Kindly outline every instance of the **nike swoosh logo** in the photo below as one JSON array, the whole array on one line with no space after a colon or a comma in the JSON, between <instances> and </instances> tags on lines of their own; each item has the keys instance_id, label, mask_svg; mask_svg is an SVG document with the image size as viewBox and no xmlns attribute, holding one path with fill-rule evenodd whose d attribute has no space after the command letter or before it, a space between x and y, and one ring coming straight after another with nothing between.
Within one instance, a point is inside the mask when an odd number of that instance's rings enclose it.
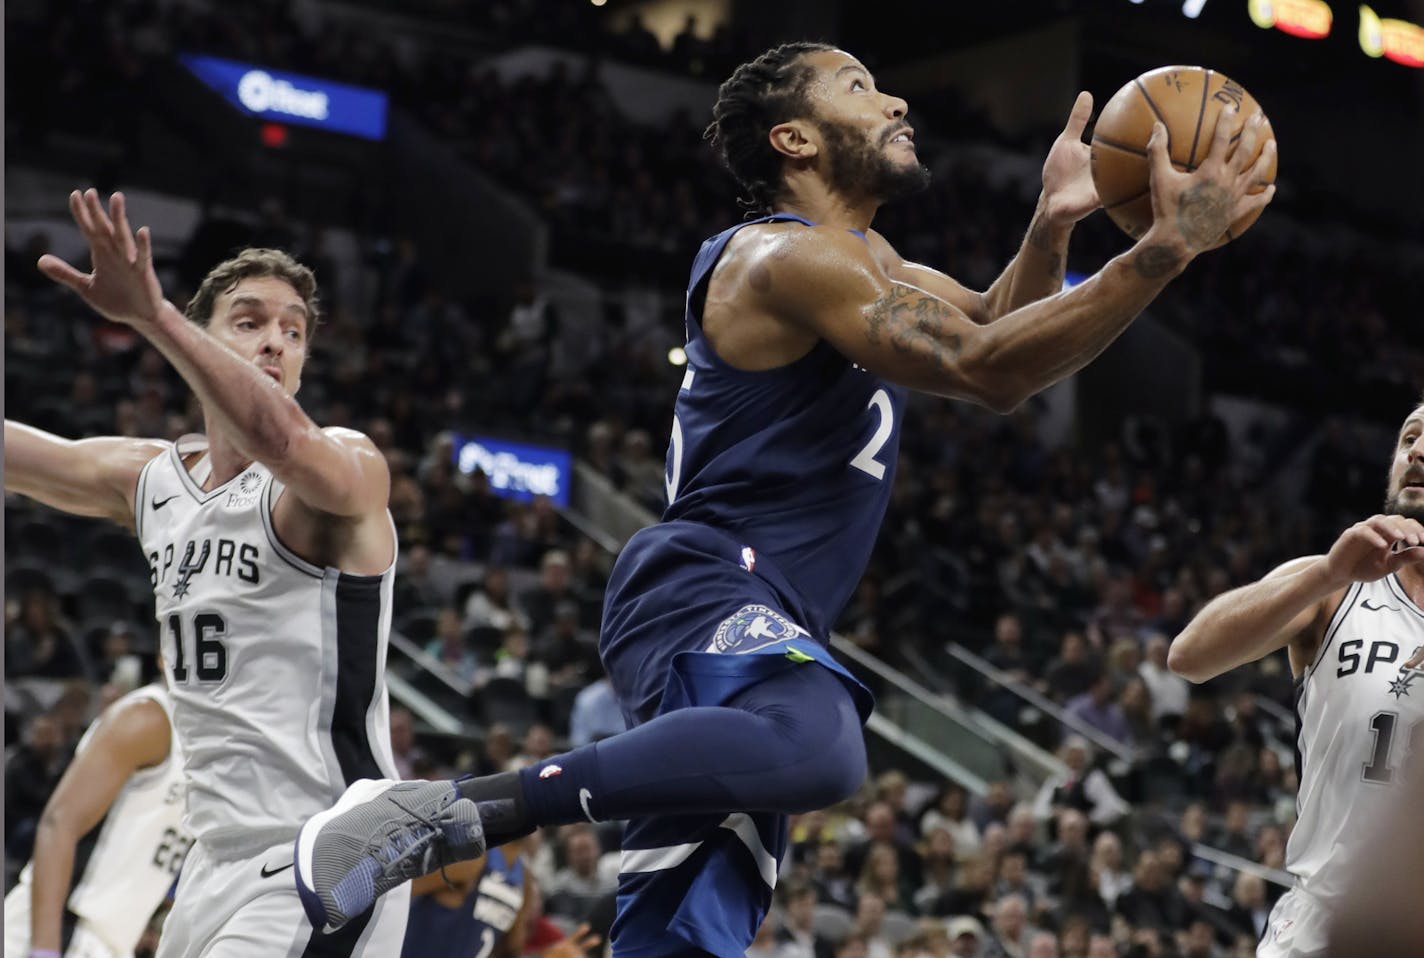
<instances>
[{"instance_id":1,"label":"nike swoosh logo","mask_svg":"<svg viewBox=\"0 0 1424 958\"><path fill-rule=\"evenodd\" d=\"M163 500L151 500L151 508L156 511L162 508L173 499L179 497L175 494Z\"/></svg>"},{"instance_id":2,"label":"nike swoosh logo","mask_svg":"<svg viewBox=\"0 0 1424 958\"><path fill-rule=\"evenodd\" d=\"M1402 611L1399 608L1387 605L1371 605L1369 599L1361 600L1361 607L1369 611L1377 611L1386 610L1394 612Z\"/></svg>"},{"instance_id":3,"label":"nike swoosh logo","mask_svg":"<svg viewBox=\"0 0 1424 958\"><path fill-rule=\"evenodd\" d=\"M265 878L270 877L286 870L294 867L294 862L289 862L286 864L269 870L268 866L264 864L261 869L261 877Z\"/></svg>"},{"instance_id":4,"label":"nike swoosh logo","mask_svg":"<svg viewBox=\"0 0 1424 958\"><path fill-rule=\"evenodd\" d=\"M598 823L590 809L589 805L589 801L592 797L591 792L586 788L580 788L579 793L579 798L580 804L584 813L590 822Z\"/></svg>"}]
</instances>

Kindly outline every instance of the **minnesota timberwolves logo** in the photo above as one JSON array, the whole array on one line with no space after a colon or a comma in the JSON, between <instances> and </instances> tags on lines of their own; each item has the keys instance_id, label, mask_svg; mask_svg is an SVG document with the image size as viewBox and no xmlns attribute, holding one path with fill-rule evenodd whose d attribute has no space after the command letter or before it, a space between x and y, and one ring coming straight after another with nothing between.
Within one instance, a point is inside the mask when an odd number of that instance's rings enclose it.
<instances>
[{"instance_id":1,"label":"minnesota timberwolves logo","mask_svg":"<svg viewBox=\"0 0 1424 958\"><path fill-rule=\"evenodd\" d=\"M1396 700L1400 700L1412 691L1412 684L1424 674L1424 669L1416 668L1406 668L1401 666L1399 678L1390 681L1389 692L1395 696ZM1411 659L1420 653L1420 648L1416 648L1411 654Z\"/></svg>"},{"instance_id":2,"label":"minnesota timberwolves logo","mask_svg":"<svg viewBox=\"0 0 1424 958\"><path fill-rule=\"evenodd\" d=\"M734 652L745 653L805 634L803 630L775 611L763 605L748 605L723 621L717 629L708 651L722 653Z\"/></svg>"},{"instance_id":3,"label":"minnesota timberwolves logo","mask_svg":"<svg viewBox=\"0 0 1424 958\"><path fill-rule=\"evenodd\" d=\"M226 508L233 509L245 508L253 504L256 500L261 487L262 476L255 468L241 475L237 480L235 486L229 493L225 504Z\"/></svg>"}]
</instances>

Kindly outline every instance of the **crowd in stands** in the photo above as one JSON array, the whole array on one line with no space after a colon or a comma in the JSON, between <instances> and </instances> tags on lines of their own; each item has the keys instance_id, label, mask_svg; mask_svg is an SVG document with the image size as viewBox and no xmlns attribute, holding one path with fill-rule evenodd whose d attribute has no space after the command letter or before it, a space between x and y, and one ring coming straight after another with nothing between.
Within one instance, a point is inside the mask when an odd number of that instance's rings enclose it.
<instances>
[{"instance_id":1,"label":"crowd in stands","mask_svg":"<svg viewBox=\"0 0 1424 958\"><path fill-rule=\"evenodd\" d=\"M1291 673L1280 655L1198 688L1165 669L1167 643L1207 600L1291 557L1318 551L1343 527L1377 508L1385 461L1332 423L1309 466L1306 509L1273 493L1270 435L1236 443L1210 414L1175 428L1143 419L1100 444L1049 443L1037 403L1002 418L960 403L915 399L905 422L895 492L871 567L839 627L861 646L932 681L1059 753L1069 771L1034 794L1017 794L1008 771L983 796L886 772L843 806L797 817L775 912L749 953L761 958L1247 956L1279 887L1195 856L1197 842L1279 869L1295 808L1290 731L1272 716L1290 704ZM513 686L540 704L522 727L488 721L477 745L420 736L407 712L393 714L393 738L403 775L506 769L617 731L622 720L597 660L596 639L610 556L544 501L501 498L484 474L456 468L453 435L472 427L563 442L655 513L662 503L662 449L679 374L642 329L680 324L680 278L646 265L662 253L684 273L698 240L736 219L735 195L686 115L655 129L626 120L593 75L564 70L509 84L478 64L433 55L408 66L377 41L336 30L316 42L300 23L270 20L268 4L228 5L217 13L128 2L91 25L83 3L48 8L27 54L64 47L87 66L57 79L55 97L142 71L143 58L197 48L387 87L477 166L530 200L554 228L564 263L598 269L579 249L644 250L639 280L669 287L662 300L611 299L608 324L575 351L560 340L558 314L536 281L512 283L504 304L449 301L410 243L387 237L390 254L370 261L378 294L368 308L334 301L315 341L300 400L317 422L365 430L388 457L402 556L395 589L396 627L471 689L471 716L488 719L481 701ZM6 500L7 874L24 860L37 816L88 719L120 689L156 672L146 569L122 532ZM1214 357L1227 354L1341 389L1424 380L1417 328L1392 320L1420 298L1417 278L1348 252L1303 253L1256 234L1197 265L1162 301L1159 313ZM174 437L202 428L186 388L159 356L126 330L99 322L31 267L47 241L35 235L6 246L6 415L69 436L111 434ZM956 161L927 195L876 223L907 254L985 286L1019 241L1033 197ZM548 915L577 923L605 906L616 871L616 827L549 829L532 855ZM943 658L945 643L957 643L1135 756L1125 769L1029 706L1022 695ZM282 220L279 207L241 241L281 243L309 261L330 289L338 267L322 257L318 230ZM1081 257L1098 263L1118 239L1105 228L1084 228ZM667 56L633 35L619 55L652 64ZM175 268L169 295L181 303L194 279Z\"/></svg>"}]
</instances>

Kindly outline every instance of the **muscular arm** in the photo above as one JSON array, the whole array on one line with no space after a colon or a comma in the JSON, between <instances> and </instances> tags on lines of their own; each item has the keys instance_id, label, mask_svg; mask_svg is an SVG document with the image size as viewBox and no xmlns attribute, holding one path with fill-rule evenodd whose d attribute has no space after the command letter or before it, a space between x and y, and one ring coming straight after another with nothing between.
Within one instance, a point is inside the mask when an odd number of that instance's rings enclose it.
<instances>
[{"instance_id":1,"label":"muscular arm","mask_svg":"<svg viewBox=\"0 0 1424 958\"><path fill-rule=\"evenodd\" d=\"M1172 643L1167 660L1171 670L1194 682L1203 682L1291 644L1294 670L1299 674L1306 668L1318 645L1325 610L1337 604L1344 591L1327 576L1325 556L1299 558L1277 568L1258 582L1223 593L1202 609Z\"/></svg>"},{"instance_id":2,"label":"muscular arm","mask_svg":"<svg viewBox=\"0 0 1424 958\"><path fill-rule=\"evenodd\" d=\"M866 237L873 256L891 280L924 290L962 311L967 319L979 325L991 323L1016 309L1058 292L1062 287L1068 242L1073 225L1056 225L1049 222L1041 200L1019 252L986 292L975 292L939 270L905 260L881 234L867 229Z\"/></svg>"},{"instance_id":3,"label":"muscular arm","mask_svg":"<svg viewBox=\"0 0 1424 958\"><path fill-rule=\"evenodd\" d=\"M180 373L199 398L208 414L214 416L244 455L267 466L301 502L317 512L344 517L366 516L384 510L389 490L389 470L383 456L365 436L347 429L320 429L282 388L262 371L190 321L165 301L154 320L135 325Z\"/></svg>"},{"instance_id":4,"label":"muscular arm","mask_svg":"<svg viewBox=\"0 0 1424 958\"><path fill-rule=\"evenodd\" d=\"M138 476L144 464L166 448L162 442L121 437L102 437L79 440L68 440L17 422L4 420L4 488L68 513L107 518L131 528L134 522L133 502Z\"/></svg>"},{"instance_id":5,"label":"muscular arm","mask_svg":"<svg viewBox=\"0 0 1424 958\"><path fill-rule=\"evenodd\" d=\"M1061 291L1065 271L1067 252L1072 225L1052 223L1046 213L1044 200L1040 199L1019 251L1000 276L984 294L988 315L987 322L992 322L1017 309Z\"/></svg>"},{"instance_id":6,"label":"muscular arm","mask_svg":"<svg viewBox=\"0 0 1424 958\"><path fill-rule=\"evenodd\" d=\"M761 309L815 332L860 366L918 391L971 400L1004 413L1028 397L1077 371L1102 352L1185 265L1189 258L1183 247L1151 233L1081 285L1013 311L987 327L976 324L961 308L925 289L891 278L862 241L846 231L823 227L777 233L761 254L761 281L750 289Z\"/></svg>"},{"instance_id":7,"label":"muscular arm","mask_svg":"<svg viewBox=\"0 0 1424 958\"><path fill-rule=\"evenodd\" d=\"M169 754L171 731L164 708L151 701L135 701L107 712L82 752L71 763L46 804L37 829L32 859L33 873L31 896L31 948L59 950L62 916L71 881L77 842L104 817L123 785L134 772L161 763Z\"/></svg>"}]
</instances>

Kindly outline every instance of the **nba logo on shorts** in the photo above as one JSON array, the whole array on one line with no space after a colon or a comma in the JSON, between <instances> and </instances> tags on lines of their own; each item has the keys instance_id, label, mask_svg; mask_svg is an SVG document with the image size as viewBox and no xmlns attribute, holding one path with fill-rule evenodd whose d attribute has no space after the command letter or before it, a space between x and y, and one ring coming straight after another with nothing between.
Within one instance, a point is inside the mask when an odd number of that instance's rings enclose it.
<instances>
[{"instance_id":1,"label":"nba logo on shorts","mask_svg":"<svg viewBox=\"0 0 1424 958\"><path fill-rule=\"evenodd\" d=\"M756 557L754 549L749 546L744 546L741 550L741 567L748 572L752 572L755 565Z\"/></svg>"},{"instance_id":2,"label":"nba logo on shorts","mask_svg":"<svg viewBox=\"0 0 1424 958\"><path fill-rule=\"evenodd\" d=\"M723 621L718 627L709 651L722 653L731 652L748 652L805 634L803 630L775 611L763 605L748 605ZM754 643L746 648L738 648L750 639Z\"/></svg>"},{"instance_id":3,"label":"nba logo on shorts","mask_svg":"<svg viewBox=\"0 0 1424 958\"><path fill-rule=\"evenodd\" d=\"M538 776L541 780L551 778L562 774L562 768L554 763L545 767L539 772Z\"/></svg>"}]
</instances>

